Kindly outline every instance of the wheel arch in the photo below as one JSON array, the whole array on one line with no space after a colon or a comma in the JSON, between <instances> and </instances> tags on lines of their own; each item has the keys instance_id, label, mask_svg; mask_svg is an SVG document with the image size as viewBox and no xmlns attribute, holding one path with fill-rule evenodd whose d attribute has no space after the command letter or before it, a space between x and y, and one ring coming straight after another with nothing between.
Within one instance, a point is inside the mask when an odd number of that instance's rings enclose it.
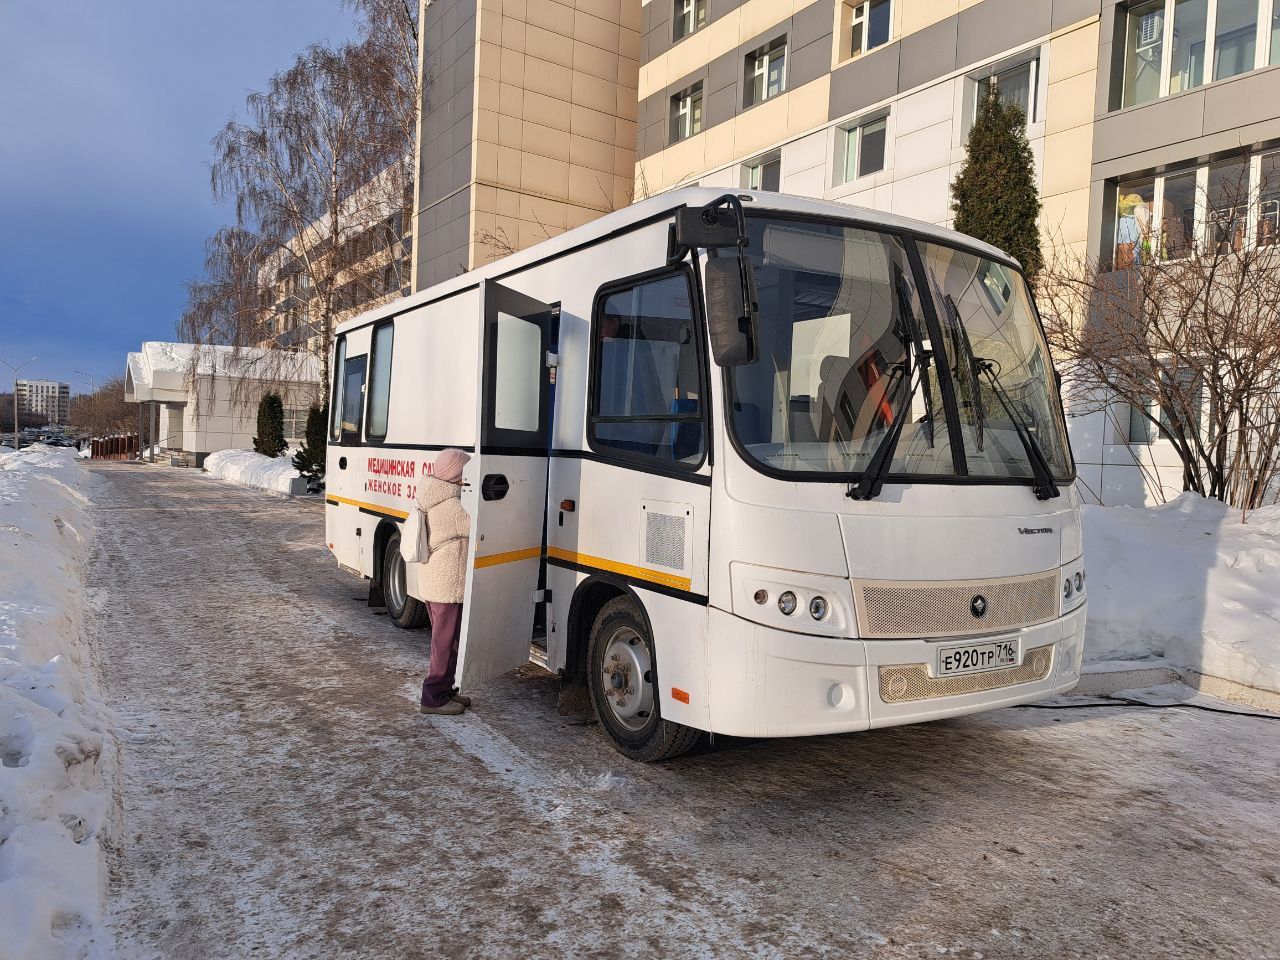
<instances>
[{"instance_id":1,"label":"wheel arch","mask_svg":"<svg viewBox=\"0 0 1280 960\"><path fill-rule=\"evenodd\" d=\"M374 589L381 589L386 547L392 536L400 531L400 525L390 519L382 519L374 531L371 584Z\"/></svg>"},{"instance_id":2,"label":"wheel arch","mask_svg":"<svg viewBox=\"0 0 1280 960\"><path fill-rule=\"evenodd\" d=\"M623 579L606 574L591 574L575 588L569 611L566 635L566 657L564 677L568 683L586 683L588 653L591 630L601 609L613 599L624 596L629 598L635 605L652 640L653 634L652 624L645 605L634 589Z\"/></svg>"}]
</instances>

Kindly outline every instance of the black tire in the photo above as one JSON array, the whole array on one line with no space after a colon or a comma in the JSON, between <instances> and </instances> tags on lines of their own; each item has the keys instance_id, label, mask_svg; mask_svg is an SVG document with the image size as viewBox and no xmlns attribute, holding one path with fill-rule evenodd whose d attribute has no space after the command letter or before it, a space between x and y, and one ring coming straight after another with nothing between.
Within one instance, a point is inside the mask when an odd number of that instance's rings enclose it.
<instances>
[{"instance_id":1,"label":"black tire","mask_svg":"<svg viewBox=\"0 0 1280 960\"><path fill-rule=\"evenodd\" d=\"M624 596L609 601L598 614L592 628L588 654L588 684L594 709L604 733L619 752L633 760L650 763L683 755L696 744L702 733L696 729L663 719L660 715L656 663L653 657L653 642L644 618L632 599ZM606 666L611 678L606 680Z\"/></svg>"},{"instance_id":2,"label":"black tire","mask_svg":"<svg viewBox=\"0 0 1280 960\"><path fill-rule=\"evenodd\" d=\"M406 565L400 553L400 534L397 530L388 538L382 558L382 591L388 615L392 623L404 629L418 629L427 625L429 617L427 605L408 594L405 584Z\"/></svg>"}]
</instances>

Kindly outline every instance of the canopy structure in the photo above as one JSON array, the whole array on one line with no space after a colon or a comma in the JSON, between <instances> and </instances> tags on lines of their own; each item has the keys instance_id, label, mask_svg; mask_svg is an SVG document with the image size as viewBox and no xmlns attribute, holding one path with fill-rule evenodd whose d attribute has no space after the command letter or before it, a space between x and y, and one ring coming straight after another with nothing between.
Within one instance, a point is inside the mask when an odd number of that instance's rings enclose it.
<instances>
[{"instance_id":1,"label":"canopy structure","mask_svg":"<svg viewBox=\"0 0 1280 960\"><path fill-rule=\"evenodd\" d=\"M125 385L125 402L146 402L151 400L181 403L187 400L192 378L205 376L305 384L319 383L322 373L320 361L312 355L290 351L150 341L142 343L142 350L127 354Z\"/></svg>"}]
</instances>

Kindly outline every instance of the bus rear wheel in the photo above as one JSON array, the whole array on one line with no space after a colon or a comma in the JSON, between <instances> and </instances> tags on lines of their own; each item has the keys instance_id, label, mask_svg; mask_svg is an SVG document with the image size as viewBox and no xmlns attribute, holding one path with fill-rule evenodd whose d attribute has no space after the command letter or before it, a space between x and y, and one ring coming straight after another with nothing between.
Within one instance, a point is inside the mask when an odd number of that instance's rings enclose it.
<instances>
[{"instance_id":1,"label":"bus rear wheel","mask_svg":"<svg viewBox=\"0 0 1280 960\"><path fill-rule=\"evenodd\" d=\"M606 735L618 751L633 760L651 762L678 757L693 748L700 736L701 731L661 718L653 642L641 613L629 597L618 597L606 603L597 616L591 632L588 661L588 683L594 708Z\"/></svg>"},{"instance_id":2,"label":"bus rear wheel","mask_svg":"<svg viewBox=\"0 0 1280 960\"><path fill-rule=\"evenodd\" d=\"M389 619L397 626L406 629L417 629L425 626L428 621L428 609L426 604L409 595L407 589L407 566L402 556L400 546L401 538L398 530L388 538L382 560L382 587Z\"/></svg>"}]
</instances>

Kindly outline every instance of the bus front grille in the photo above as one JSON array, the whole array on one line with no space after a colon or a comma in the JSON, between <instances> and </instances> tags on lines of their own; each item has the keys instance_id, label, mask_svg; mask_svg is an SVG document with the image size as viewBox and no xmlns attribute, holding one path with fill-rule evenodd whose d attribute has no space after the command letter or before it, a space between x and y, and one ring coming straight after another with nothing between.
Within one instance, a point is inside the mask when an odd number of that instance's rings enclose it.
<instances>
[{"instance_id":1,"label":"bus front grille","mask_svg":"<svg viewBox=\"0 0 1280 960\"><path fill-rule=\"evenodd\" d=\"M926 664L883 666L879 667L879 691L881 700L886 703L904 702L975 693L1042 680L1049 675L1053 661L1053 644L1027 650L1020 665L1002 669L934 678L930 677Z\"/></svg>"},{"instance_id":2,"label":"bus front grille","mask_svg":"<svg viewBox=\"0 0 1280 960\"><path fill-rule=\"evenodd\" d=\"M1059 575L1054 571L1001 579L959 581L889 581L853 580L855 605L861 637L867 639L906 639L973 636L1017 629L1053 620L1059 614Z\"/></svg>"}]
</instances>

